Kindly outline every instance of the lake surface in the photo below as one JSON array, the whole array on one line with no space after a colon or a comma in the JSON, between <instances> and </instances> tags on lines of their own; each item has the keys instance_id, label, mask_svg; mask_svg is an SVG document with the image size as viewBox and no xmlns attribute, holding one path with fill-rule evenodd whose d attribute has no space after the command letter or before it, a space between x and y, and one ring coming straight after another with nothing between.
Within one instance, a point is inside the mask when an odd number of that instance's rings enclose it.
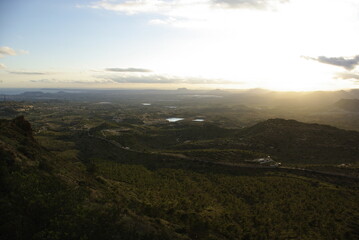
<instances>
[{"instance_id":1,"label":"lake surface","mask_svg":"<svg viewBox=\"0 0 359 240\"><path fill-rule=\"evenodd\" d=\"M108 105L113 103L111 102L99 102L95 104L102 105Z\"/></svg>"},{"instance_id":2,"label":"lake surface","mask_svg":"<svg viewBox=\"0 0 359 240\"><path fill-rule=\"evenodd\" d=\"M143 106L150 106L152 104L150 103L142 103Z\"/></svg>"},{"instance_id":3,"label":"lake surface","mask_svg":"<svg viewBox=\"0 0 359 240\"><path fill-rule=\"evenodd\" d=\"M204 122L206 120L202 119L195 119L192 121L197 122Z\"/></svg>"},{"instance_id":4,"label":"lake surface","mask_svg":"<svg viewBox=\"0 0 359 240\"><path fill-rule=\"evenodd\" d=\"M166 120L170 122L175 122L183 120L185 118L176 118L172 117L174 118L167 118Z\"/></svg>"}]
</instances>

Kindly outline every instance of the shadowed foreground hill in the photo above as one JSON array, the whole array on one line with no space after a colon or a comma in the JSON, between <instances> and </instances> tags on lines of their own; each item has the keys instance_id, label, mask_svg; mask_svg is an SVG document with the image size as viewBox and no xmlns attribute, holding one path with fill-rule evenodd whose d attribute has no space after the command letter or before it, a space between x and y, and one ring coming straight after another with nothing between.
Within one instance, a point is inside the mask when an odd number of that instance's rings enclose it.
<instances>
[{"instance_id":1,"label":"shadowed foreground hill","mask_svg":"<svg viewBox=\"0 0 359 240\"><path fill-rule=\"evenodd\" d=\"M184 239L175 233L167 233L166 227L159 226L148 218L138 216L119 202L121 198L121 193L114 197L115 192L108 188L113 185L103 186L107 181L102 177L89 174L90 168L80 163L69 162L65 159L59 159L44 149L34 140L30 123L21 116L13 120L0 120L0 214L0 239Z\"/></svg>"},{"instance_id":2,"label":"shadowed foreground hill","mask_svg":"<svg viewBox=\"0 0 359 240\"><path fill-rule=\"evenodd\" d=\"M310 164L327 163L351 163L359 160L359 132L342 130L331 126L326 125L302 123L294 120L275 119L271 119L242 130L238 136L241 140L250 146L250 148L257 151L270 153L285 163L306 163Z\"/></svg>"},{"instance_id":3,"label":"shadowed foreground hill","mask_svg":"<svg viewBox=\"0 0 359 240\"><path fill-rule=\"evenodd\" d=\"M57 158L40 146L32 137L30 124L21 117L14 120L0 120L0 239L158 239L309 239L359 239L359 202L358 183L354 181L349 184L341 184L335 176L329 180L311 173L303 176L281 170L272 169L262 170L233 168L213 171L216 165L203 165L202 171L192 171L190 160L186 169L178 169L161 161L163 168L148 169L142 165L124 164L99 158L93 159L90 165L88 159L78 162Z\"/></svg>"}]
</instances>

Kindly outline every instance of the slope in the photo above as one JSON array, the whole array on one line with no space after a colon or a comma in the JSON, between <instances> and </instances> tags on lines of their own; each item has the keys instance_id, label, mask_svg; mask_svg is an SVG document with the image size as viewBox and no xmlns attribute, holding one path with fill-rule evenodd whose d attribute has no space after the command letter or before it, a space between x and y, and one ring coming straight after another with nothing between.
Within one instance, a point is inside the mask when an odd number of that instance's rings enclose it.
<instances>
[{"instance_id":1,"label":"slope","mask_svg":"<svg viewBox=\"0 0 359 240\"><path fill-rule=\"evenodd\" d=\"M358 239L359 222L358 183L354 181L344 185L335 177L328 179L309 173L304 176L280 169L247 169L210 165L202 165L202 170L198 169L201 164L184 161L187 167L172 166L160 158L146 158L146 154L140 155L130 155L127 164L116 162L116 155L123 155L125 151L119 151L108 160L99 151L96 159L89 164L56 157L38 144L32 137L30 124L22 117L11 121L3 120L0 126L0 162L1 166L0 181L0 239L178 239L340 239ZM146 168L146 161L162 163L162 167ZM124 156L118 156L122 162L126 160ZM136 157L143 158L136 161Z\"/></svg>"},{"instance_id":2,"label":"slope","mask_svg":"<svg viewBox=\"0 0 359 240\"><path fill-rule=\"evenodd\" d=\"M343 130L330 126L326 125L302 123L294 120L273 119L258 123L251 127L244 129L238 134L237 139L247 145L247 149L268 153L285 163L352 163L358 161L359 157L359 133L355 131L349 131Z\"/></svg>"}]
</instances>

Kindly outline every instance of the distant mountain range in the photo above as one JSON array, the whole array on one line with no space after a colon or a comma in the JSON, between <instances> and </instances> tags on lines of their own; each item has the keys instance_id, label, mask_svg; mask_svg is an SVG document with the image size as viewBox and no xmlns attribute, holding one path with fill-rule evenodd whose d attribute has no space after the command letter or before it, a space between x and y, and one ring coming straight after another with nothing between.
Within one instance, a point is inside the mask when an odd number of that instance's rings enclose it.
<instances>
[{"instance_id":1,"label":"distant mountain range","mask_svg":"<svg viewBox=\"0 0 359 240\"><path fill-rule=\"evenodd\" d=\"M180 99L193 97L206 96L219 97L216 102L237 103L252 105L291 106L299 106L312 107L323 106L333 104L341 99L352 99L359 98L359 89L332 91L298 92L281 92L262 89L236 90L192 90L183 88L176 90L158 90L154 89L144 90L128 90L124 89L104 90L82 89L24 89L20 90L8 89L10 90L2 89L0 92L3 101L18 101L29 100L33 101L44 100L55 101L53 100L90 101L111 101L126 100L130 97L132 99L150 99L157 101Z\"/></svg>"}]
</instances>

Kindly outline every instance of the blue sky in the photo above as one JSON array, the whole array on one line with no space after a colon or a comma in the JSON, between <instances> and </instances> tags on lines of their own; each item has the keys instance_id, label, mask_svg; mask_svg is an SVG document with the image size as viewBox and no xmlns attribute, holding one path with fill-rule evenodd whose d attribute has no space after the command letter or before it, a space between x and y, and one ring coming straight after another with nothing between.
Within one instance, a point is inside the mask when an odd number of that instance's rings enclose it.
<instances>
[{"instance_id":1,"label":"blue sky","mask_svg":"<svg viewBox=\"0 0 359 240\"><path fill-rule=\"evenodd\" d=\"M82 0L0 0L0 87L136 88L154 88L175 89L179 87L186 87L194 89L229 88L251 88L258 87L279 90L330 90L352 88L357 88L359 77L359 54L357 46L359 39L359 3L355 0L269 0L265 1L249 0L111 0L86 1Z\"/></svg>"},{"instance_id":2,"label":"blue sky","mask_svg":"<svg viewBox=\"0 0 359 240\"><path fill-rule=\"evenodd\" d=\"M130 58L140 51L146 51L146 47L150 45L155 45L159 38L164 38L171 33L148 27L145 19L139 18L132 18L128 21L128 17L116 13L86 8L75 7L87 1L52 1L46 0L36 1L20 1L17 0L6 3L2 3L4 13L1 20L2 24L1 37L1 45L10 46L15 49L24 49L32 53L22 59L23 63L18 59L12 63L14 67L39 68L54 68L61 67L68 68L79 67L93 63L95 65L99 64L98 57L104 58L104 65L121 55L125 55Z\"/></svg>"}]
</instances>

